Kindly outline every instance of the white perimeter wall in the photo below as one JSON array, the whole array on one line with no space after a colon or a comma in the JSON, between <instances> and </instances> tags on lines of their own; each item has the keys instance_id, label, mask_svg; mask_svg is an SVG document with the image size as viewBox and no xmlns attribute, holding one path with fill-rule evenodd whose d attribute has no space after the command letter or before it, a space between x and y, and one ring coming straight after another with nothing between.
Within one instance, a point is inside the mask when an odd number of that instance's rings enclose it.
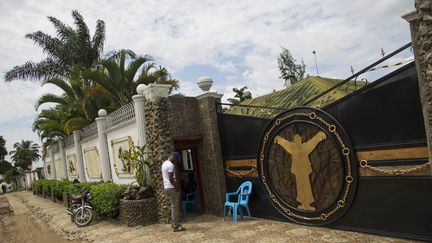
<instances>
[{"instance_id":1,"label":"white perimeter wall","mask_svg":"<svg viewBox=\"0 0 432 243\"><path fill-rule=\"evenodd\" d=\"M107 131L107 139L109 155L110 165L112 177L113 182L120 184L128 184L136 180L134 175L125 173L118 173L120 169L115 170L115 166L114 166L116 159L114 155L119 152L115 153L113 149L113 142L126 141L129 136L136 145L137 143L137 130L135 120L131 122L124 125L112 128Z\"/></svg>"},{"instance_id":2,"label":"white perimeter wall","mask_svg":"<svg viewBox=\"0 0 432 243\"><path fill-rule=\"evenodd\" d=\"M102 180L102 177L90 177L88 176L87 167L87 163L85 153L85 151L93 147L96 147L99 153L100 151L98 144L98 137L96 133L96 135L82 140L80 143L81 143L83 159L84 163L84 170L87 183L88 182L97 182ZM99 162L98 160L99 166L99 168L102 168L100 164L100 155L99 158Z\"/></svg>"}]
</instances>

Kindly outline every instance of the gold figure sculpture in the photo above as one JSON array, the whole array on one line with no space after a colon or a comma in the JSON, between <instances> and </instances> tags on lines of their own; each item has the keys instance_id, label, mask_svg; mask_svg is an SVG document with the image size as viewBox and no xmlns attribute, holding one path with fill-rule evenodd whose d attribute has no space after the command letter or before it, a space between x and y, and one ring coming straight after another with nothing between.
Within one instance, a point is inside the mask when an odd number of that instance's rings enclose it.
<instances>
[{"instance_id":1,"label":"gold figure sculpture","mask_svg":"<svg viewBox=\"0 0 432 243\"><path fill-rule=\"evenodd\" d=\"M300 203L298 207L299 209L308 210L315 210L315 207L311 206L311 205L315 200L312 192L312 188L310 180L310 175L312 172L311 162L309 158L309 154L313 151L320 142L326 139L326 134L321 131L308 141L304 143L302 141L302 137L298 134L294 134L294 140L291 142L285 139L280 136L275 136L274 142L279 145L287 152L291 154L292 158L291 169L291 173L295 175L296 180L296 184L297 196L296 200Z\"/></svg>"}]
</instances>

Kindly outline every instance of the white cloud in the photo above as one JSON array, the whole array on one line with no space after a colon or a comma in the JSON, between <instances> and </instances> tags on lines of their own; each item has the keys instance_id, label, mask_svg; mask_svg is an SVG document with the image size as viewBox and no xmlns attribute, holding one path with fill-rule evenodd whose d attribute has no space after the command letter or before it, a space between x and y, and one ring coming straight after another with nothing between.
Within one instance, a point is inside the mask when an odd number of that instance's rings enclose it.
<instances>
[{"instance_id":1,"label":"white cloud","mask_svg":"<svg viewBox=\"0 0 432 243\"><path fill-rule=\"evenodd\" d=\"M0 1L0 47L0 75L3 76L7 70L28 60L40 60L44 56L40 49L29 40L24 39L24 34L38 30L53 34L53 28L45 16L54 16L68 24L72 24L71 10L76 9L80 11L93 33L96 20L101 18L106 24L106 51L122 48L131 49L140 54L150 54L156 58L157 63L168 67L175 77L181 81L181 92L187 95L195 95L201 92L195 85L197 77L187 74L178 75L186 68L196 65L212 67L226 80L215 80L214 88L225 93L224 99L233 96L232 88L246 86L252 91L254 97L283 87L283 82L279 78L276 58L282 45L290 50L295 58L299 60L303 58L307 66L307 73L316 74L312 50L316 50L320 74L332 77L344 78L350 75L349 68L351 64L358 69L381 57L379 51L382 46L388 53L410 40L408 24L400 18L401 14L414 7L412 1L373 0L351 1L338 0L270 1L266 0L212 1L186 1L176 0L142 1L138 0L120 1L88 0L64 1L47 0L42 2L36 0ZM37 83L3 83L0 76L0 123L35 114L33 107L35 101L43 92L54 90L48 87L40 88ZM409 57L409 53L402 57Z\"/></svg>"}]
</instances>

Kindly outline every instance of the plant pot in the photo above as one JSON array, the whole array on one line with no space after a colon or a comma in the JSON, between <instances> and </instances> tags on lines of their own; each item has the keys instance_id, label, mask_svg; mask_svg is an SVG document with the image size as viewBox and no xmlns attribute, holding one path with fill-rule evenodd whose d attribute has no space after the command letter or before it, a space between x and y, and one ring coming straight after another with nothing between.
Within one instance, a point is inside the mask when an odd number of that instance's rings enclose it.
<instances>
[{"instance_id":1,"label":"plant pot","mask_svg":"<svg viewBox=\"0 0 432 243\"><path fill-rule=\"evenodd\" d=\"M144 199L136 200L130 200L120 199L120 206L119 215L121 223L126 224L130 227L133 227L137 225L146 225L153 224L157 222L157 217L156 198L154 197Z\"/></svg>"}]
</instances>

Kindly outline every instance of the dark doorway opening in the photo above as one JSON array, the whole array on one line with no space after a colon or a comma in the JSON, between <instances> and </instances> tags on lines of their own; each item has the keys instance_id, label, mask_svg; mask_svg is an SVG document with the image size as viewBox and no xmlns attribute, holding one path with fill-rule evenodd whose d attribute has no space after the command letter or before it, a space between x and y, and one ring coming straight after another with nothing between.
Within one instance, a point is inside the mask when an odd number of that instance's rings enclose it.
<instances>
[{"instance_id":1,"label":"dark doorway opening","mask_svg":"<svg viewBox=\"0 0 432 243\"><path fill-rule=\"evenodd\" d=\"M200 165L198 153L198 145L202 138L200 135L195 137L186 137L178 138L174 139L175 150L179 153L181 157L181 161L179 165L179 169L178 174L180 178L181 184L181 201L189 200L190 201L195 199L196 207L192 204L187 204L187 212L195 211L196 212L201 213L205 211L204 194L203 196L202 183L200 169ZM186 195L191 193L195 193L195 196L190 196L186 199Z\"/></svg>"}]
</instances>

